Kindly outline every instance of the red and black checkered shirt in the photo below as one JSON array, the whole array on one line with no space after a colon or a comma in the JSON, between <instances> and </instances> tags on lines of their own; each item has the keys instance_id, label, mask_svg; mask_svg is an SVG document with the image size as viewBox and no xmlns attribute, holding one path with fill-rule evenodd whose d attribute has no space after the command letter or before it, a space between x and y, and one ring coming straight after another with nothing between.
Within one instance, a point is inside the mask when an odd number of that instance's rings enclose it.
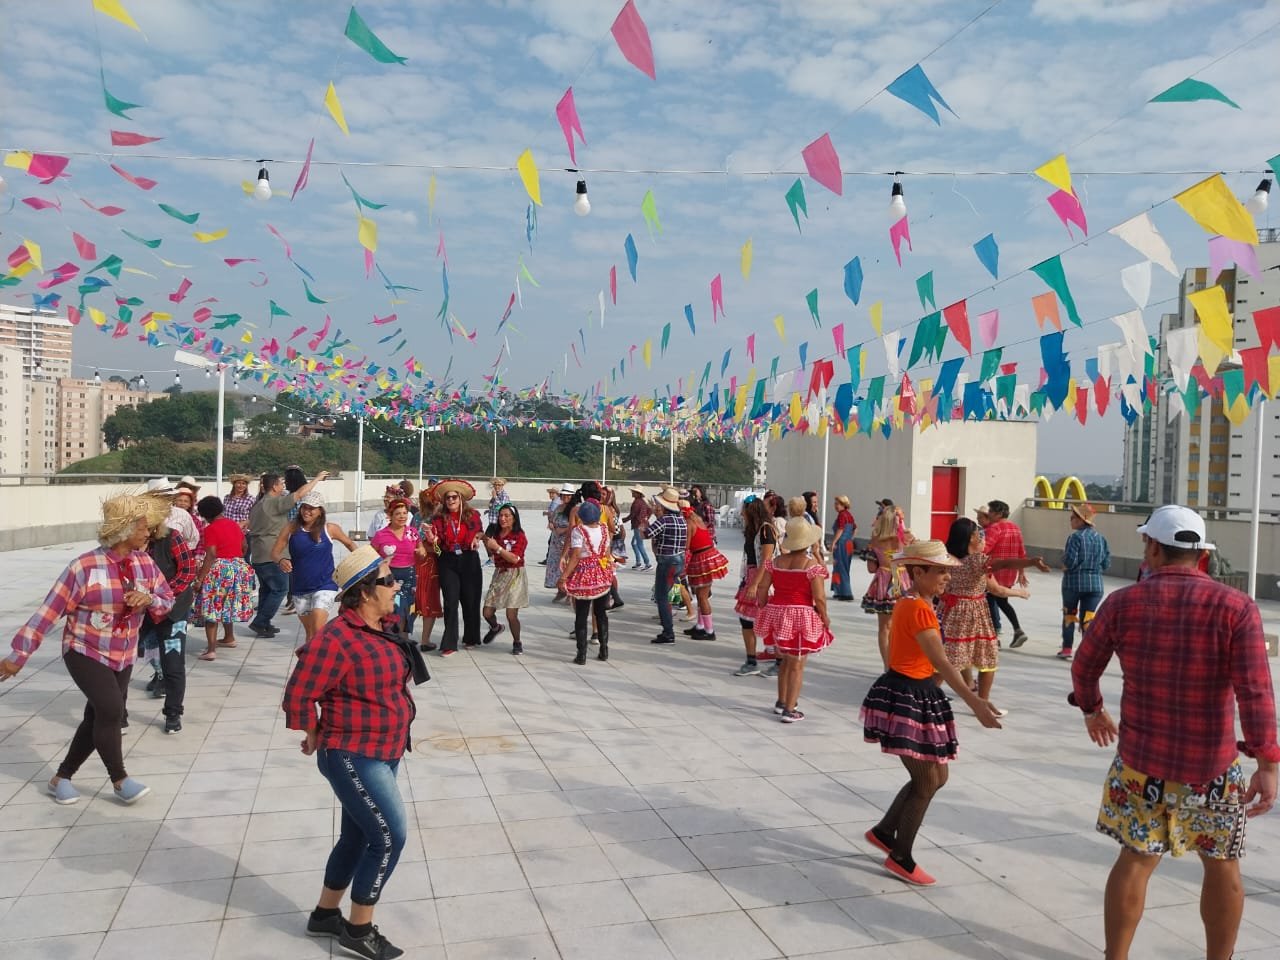
<instances>
[{"instance_id":1,"label":"red and black checkered shirt","mask_svg":"<svg viewBox=\"0 0 1280 960\"><path fill-rule=\"evenodd\" d=\"M1074 658L1072 674L1075 699L1084 712L1094 712L1103 705L1098 681L1114 654L1119 658L1123 677L1119 730L1119 753L1124 762L1147 775L1190 784L1205 784L1224 772L1240 752L1263 760L1280 761L1273 687L1258 606L1245 593L1219 583L1194 568L1165 565L1144 580L1111 594L1100 606ZM1237 744L1235 720L1237 702L1244 741Z\"/></svg>"},{"instance_id":2,"label":"red and black checkered shirt","mask_svg":"<svg viewBox=\"0 0 1280 960\"><path fill-rule=\"evenodd\" d=\"M285 688L283 706L289 729L305 730L317 726L317 745L384 761L398 760L409 747L409 729L417 710L408 687L412 667L399 647L382 633L367 626L353 610L345 609L298 650L298 662Z\"/></svg>"},{"instance_id":3,"label":"red and black checkered shirt","mask_svg":"<svg viewBox=\"0 0 1280 960\"><path fill-rule=\"evenodd\" d=\"M1003 519L987 526L984 530L984 552L993 560L1010 558L1021 559L1027 556L1021 531L1017 525L1008 519ZM991 576L1000 584L1006 587L1013 587L1021 574L1020 570L1013 568L1006 568L993 571Z\"/></svg>"}]
</instances>

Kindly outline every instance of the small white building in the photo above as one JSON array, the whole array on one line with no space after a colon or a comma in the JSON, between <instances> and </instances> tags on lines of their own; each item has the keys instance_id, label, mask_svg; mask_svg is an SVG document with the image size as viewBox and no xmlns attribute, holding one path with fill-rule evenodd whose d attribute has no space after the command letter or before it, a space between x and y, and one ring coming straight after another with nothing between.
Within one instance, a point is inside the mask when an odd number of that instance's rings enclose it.
<instances>
[{"instance_id":1,"label":"small white building","mask_svg":"<svg viewBox=\"0 0 1280 960\"><path fill-rule=\"evenodd\" d=\"M920 538L944 539L952 521L960 516L974 517L973 509L994 499L1009 503L1015 523L1019 519L1024 498L1032 494L1036 474L1036 421L954 421L919 430L898 430L886 439L882 434L820 437L793 433L768 443L767 486L787 497L811 490L820 492L824 526L829 529L834 518L832 500L842 493L850 498L860 538L867 535L876 510L875 501L888 497L903 509L908 527ZM829 469L824 492L823 473L824 447L828 455Z\"/></svg>"}]
</instances>

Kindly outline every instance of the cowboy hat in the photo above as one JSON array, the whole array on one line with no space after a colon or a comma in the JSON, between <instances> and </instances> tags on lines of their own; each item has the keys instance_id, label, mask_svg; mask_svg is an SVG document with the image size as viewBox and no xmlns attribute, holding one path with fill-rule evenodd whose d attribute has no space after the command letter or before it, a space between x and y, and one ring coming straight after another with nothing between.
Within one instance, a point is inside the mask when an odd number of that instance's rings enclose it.
<instances>
[{"instance_id":1,"label":"cowboy hat","mask_svg":"<svg viewBox=\"0 0 1280 960\"><path fill-rule=\"evenodd\" d=\"M238 482L250 483L253 479L250 475L242 473L234 473L228 478L228 482L233 485Z\"/></svg>"},{"instance_id":2,"label":"cowboy hat","mask_svg":"<svg viewBox=\"0 0 1280 960\"><path fill-rule=\"evenodd\" d=\"M448 478L440 481L432 487L431 494L433 500L440 503L444 503L444 496L449 493L458 493L463 501L469 501L474 498L476 492L474 486L467 481L455 478Z\"/></svg>"},{"instance_id":3,"label":"cowboy hat","mask_svg":"<svg viewBox=\"0 0 1280 960\"><path fill-rule=\"evenodd\" d=\"M1094 519L1096 515L1096 510L1088 503L1079 503L1077 504L1071 504L1070 509L1072 513L1084 523L1090 526L1094 526Z\"/></svg>"},{"instance_id":4,"label":"cowboy hat","mask_svg":"<svg viewBox=\"0 0 1280 960\"><path fill-rule=\"evenodd\" d=\"M102 545L109 547L119 543L127 536L130 530L138 519L145 519L149 525L152 507L143 497L128 494L121 494L105 500L102 504L102 521L98 527L97 538Z\"/></svg>"},{"instance_id":5,"label":"cowboy hat","mask_svg":"<svg viewBox=\"0 0 1280 960\"><path fill-rule=\"evenodd\" d=\"M186 475L176 482L175 486L180 492L183 488L194 494L199 492L200 486L191 475Z\"/></svg>"},{"instance_id":6,"label":"cowboy hat","mask_svg":"<svg viewBox=\"0 0 1280 960\"><path fill-rule=\"evenodd\" d=\"M990 511L986 505L981 505L974 508L975 513L979 516L986 516L990 515Z\"/></svg>"},{"instance_id":7,"label":"cowboy hat","mask_svg":"<svg viewBox=\"0 0 1280 960\"><path fill-rule=\"evenodd\" d=\"M676 512L680 510L680 503L677 491L673 488L667 487L653 497L654 504L670 512Z\"/></svg>"},{"instance_id":8,"label":"cowboy hat","mask_svg":"<svg viewBox=\"0 0 1280 960\"><path fill-rule=\"evenodd\" d=\"M559 496L573 496L578 492L577 488L568 483L565 483L559 488Z\"/></svg>"},{"instance_id":9,"label":"cowboy hat","mask_svg":"<svg viewBox=\"0 0 1280 960\"><path fill-rule=\"evenodd\" d=\"M505 486L506 482L505 478L499 477L494 477L489 481L491 486Z\"/></svg>"},{"instance_id":10,"label":"cowboy hat","mask_svg":"<svg viewBox=\"0 0 1280 960\"><path fill-rule=\"evenodd\" d=\"M647 492L642 488L638 486L631 486L629 489L631 493L635 496L639 496L644 497L648 496Z\"/></svg>"},{"instance_id":11,"label":"cowboy hat","mask_svg":"<svg viewBox=\"0 0 1280 960\"><path fill-rule=\"evenodd\" d=\"M302 497L298 502L298 507L305 506L316 508L325 508L325 499L322 493L316 490L312 490Z\"/></svg>"},{"instance_id":12,"label":"cowboy hat","mask_svg":"<svg viewBox=\"0 0 1280 960\"><path fill-rule=\"evenodd\" d=\"M960 562L950 555L947 551L944 542L937 540L916 540L893 557L893 562L904 565L928 565L950 567L959 566Z\"/></svg>"},{"instance_id":13,"label":"cowboy hat","mask_svg":"<svg viewBox=\"0 0 1280 960\"><path fill-rule=\"evenodd\" d=\"M167 529L167 522L173 508L171 499L167 496L159 495L144 495L140 499L145 503L148 513L147 521L149 529L155 532L156 536L162 536Z\"/></svg>"},{"instance_id":14,"label":"cowboy hat","mask_svg":"<svg viewBox=\"0 0 1280 960\"><path fill-rule=\"evenodd\" d=\"M338 586L339 595L377 569L383 559L374 547L368 544L363 544L343 558L335 570L334 578Z\"/></svg>"},{"instance_id":15,"label":"cowboy hat","mask_svg":"<svg viewBox=\"0 0 1280 960\"><path fill-rule=\"evenodd\" d=\"M810 523L805 517L794 517L787 520L784 536L780 546L782 551L788 553L799 552L807 549L820 540L823 536L822 529L815 524Z\"/></svg>"},{"instance_id":16,"label":"cowboy hat","mask_svg":"<svg viewBox=\"0 0 1280 960\"><path fill-rule=\"evenodd\" d=\"M173 497L179 492L174 485L166 476L149 480L134 492L135 496Z\"/></svg>"}]
</instances>

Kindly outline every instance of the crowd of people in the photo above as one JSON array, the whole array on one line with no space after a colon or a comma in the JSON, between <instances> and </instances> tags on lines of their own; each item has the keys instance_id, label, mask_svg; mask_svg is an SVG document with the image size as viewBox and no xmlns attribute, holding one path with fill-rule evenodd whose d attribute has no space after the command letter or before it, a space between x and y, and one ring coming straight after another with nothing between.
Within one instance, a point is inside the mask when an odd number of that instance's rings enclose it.
<instances>
[{"instance_id":1,"label":"crowd of people","mask_svg":"<svg viewBox=\"0 0 1280 960\"><path fill-rule=\"evenodd\" d=\"M84 716L47 790L59 805L78 802L75 774L96 751L120 802L131 805L150 791L125 770L122 742L130 680L139 658L153 670L146 692L162 699L165 734L183 730L187 631L205 628L204 662L237 645L237 623L262 640L277 636L281 608L298 616L303 635L284 695L284 712L342 807L341 825L306 932L334 938L351 953L380 960L401 955L373 923L374 909L405 845L405 815L396 780L415 712L410 686L430 679L422 653L448 657L510 633L512 655L525 653L520 613L530 606L527 533L503 478L492 478L487 506L478 509L474 484L448 477L417 493L409 480L389 487L360 544L328 518L318 484L295 467L261 476L256 497L246 475L233 475L227 497L202 496L195 478L159 479L104 503L97 548L72 561L13 642L0 679L14 675L62 619L64 665L86 700ZM1007 620L1012 650L1029 642L1011 600L1028 597L1027 569L1051 570L1043 557L1029 556L1007 503L995 499L951 523L944 539L918 539L893 499L877 500L869 536L859 543L851 499L836 495L828 537L816 492L786 498L772 491L743 497L732 535L703 486L632 487L625 515L611 488L589 481L548 488L543 585L553 602L572 606L573 665L610 660L610 617L625 606L619 571L651 572L658 645L677 643L674 605L684 607L690 640L716 640L715 589L733 566L722 549L741 526L742 550L733 602L746 656L733 675L776 678L775 714L786 725L805 719L799 705L807 659L834 643L828 602L853 602L853 563L864 562L870 578L860 608L873 617L882 672L861 702L864 739L901 760L909 779L864 839L884 854L884 869L909 884L936 882L915 859L914 840L958 750L950 689L984 727L999 728L1008 711L991 700ZM1185 507L1161 507L1138 529L1145 550L1141 582L1102 601L1110 550L1091 505L1079 502L1066 511L1070 526L1062 554L1062 627L1058 658L1072 662L1072 702L1084 712L1086 732L1100 747L1120 743L1107 779L1097 827L1122 844L1106 893L1108 956L1125 957L1141 914L1147 881L1162 854L1195 850L1204 862L1208 956L1229 958L1242 903L1239 869L1245 819L1271 808L1280 758L1271 683L1256 603L1202 573L1208 544L1202 518ZM1097 680L1114 655L1124 666L1123 728L1104 709ZM1258 771L1247 781L1236 753L1258 759ZM431 639L437 619L445 620L438 648ZM1236 702L1245 739L1234 740Z\"/></svg>"}]
</instances>

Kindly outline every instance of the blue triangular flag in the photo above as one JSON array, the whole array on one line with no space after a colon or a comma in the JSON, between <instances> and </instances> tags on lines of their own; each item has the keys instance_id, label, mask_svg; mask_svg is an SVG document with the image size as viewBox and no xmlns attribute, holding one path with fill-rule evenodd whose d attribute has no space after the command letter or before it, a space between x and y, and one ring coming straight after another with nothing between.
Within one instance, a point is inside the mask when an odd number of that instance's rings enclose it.
<instances>
[{"instance_id":1,"label":"blue triangular flag","mask_svg":"<svg viewBox=\"0 0 1280 960\"><path fill-rule=\"evenodd\" d=\"M940 125L940 119L934 101L940 104L955 116L956 115L930 81L918 63L897 78L887 87L886 91L918 109Z\"/></svg>"},{"instance_id":2,"label":"blue triangular flag","mask_svg":"<svg viewBox=\"0 0 1280 960\"><path fill-rule=\"evenodd\" d=\"M692 334L696 335L696 329L693 311L691 304L686 304L684 308L684 313Z\"/></svg>"},{"instance_id":3,"label":"blue triangular flag","mask_svg":"<svg viewBox=\"0 0 1280 960\"><path fill-rule=\"evenodd\" d=\"M983 265L994 278L998 278L998 270L999 248L993 234L989 233L972 246L978 258Z\"/></svg>"},{"instance_id":4,"label":"blue triangular flag","mask_svg":"<svg viewBox=\"0 0 1280 960\"><path fill-rule=\"evenodd\" d=\"M624 242L624 247L627 259L628 267L634 283L637 279L638 252L633 236L629 233Z\"/></svg>"},{"instance_id":5,"label":"blue triangular flag","mask_svg":"<svg viewBox=\"0 0 1280 960\"><path fill-rule=\"evenodd\" d=\"M855 257L844 265L844 291L855 306L859 303L863 279L863 272L859 257Z\"/></svg>"}]
</instances>

